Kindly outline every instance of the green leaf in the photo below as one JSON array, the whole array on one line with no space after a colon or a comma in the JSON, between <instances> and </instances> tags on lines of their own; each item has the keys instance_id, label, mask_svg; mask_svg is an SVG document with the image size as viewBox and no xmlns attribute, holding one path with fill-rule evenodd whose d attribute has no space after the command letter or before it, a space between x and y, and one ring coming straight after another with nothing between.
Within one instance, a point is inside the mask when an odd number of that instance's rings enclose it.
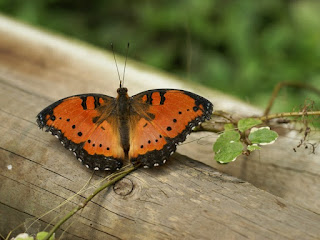
<instances>
[{"instance_id":1,"label":"green leaf","mask_svg":"<svg viewBox=\"0 0 320 240\"><path fill-rule=\"evenodd\" d=\"M235 160L238 156L242 154L243 149L243 145L240 141L240 134L236 131L234 130L232 125L232 130L228 130L221 134L220 134L213 147L215 154L215 160L220 163L227 163Z\"/></svg>"},{"instance_id":2,"label":"green leaf","mask_svg":"<svg viewBox=\"0 0 320 240\"><path fill-rule=\"evenodd\" d=\"M262 127L260 128L252 128L248 138L253 144L266 145L274 143L274 141L278 138L278 134L274 131L270 130L270 128L268 127Z\"/></svg>"},{"instance_id":3,"label":"green leaf","mask_svg":"<svg viewBox=\"0 0 320 240\"><path fill-rule=\"evenodd\" d=\"M242 132L243 132L257 125L262 123L262 121L258 119L254 118L242 118L244 119L240 119L238 123L238 129Z\"/></svg>"},{"instance_id":4,"label":"green leaf","mask_svg":"<svg viewBox=\"0 0 320 240\"><path fill-rule=\"evenodd\" d=\"M45 238L47 236L48 232L39 232L38 234L37 232L36 240L41 240ZM55 234L54 234L48 239L51 240L55 240Z\"/></svg>"},{"instance_id":5,"label":"green leaf","mask_svg":"<svg viewBox=\"0 0 320 240\"><path fill-rule=\"evenodd\" d=\"M228 163L232 161L236 160L237 157L241 155L243 150L243 146L241 142L236 142L232 141L228 143L225 143L223 147L220 151L215 154L215 160L220 163Z\"/></svg>"},{"instance_id":6,"label":"green leaf","mask_svg":"<svg viewBox=\"0 0 320 240\"><path fill-rule=\"evenodd\" d=\"M230 130L234 130L235 129L233 124L229 123L224 125L224 130L226 131Z\"/></svg>"},{"instance_id":7,"label":"green leaf","mask_svg":"<svg viewBox=\"0 0 320 240\"><path fill-rule=\"evenodd\" d=\"M259 150L262 148L256 144L251 144L253 145L249 145L248 144L247 149L251 152L255 150Z\"/></svg>"},{"instance_id":8,"label":"green leaf","mask_svg":"<svg viewBox=\"0 0 320 240\"><path fill-rule=\"evenodd\" d=\"M220 134L214 145L214 152L216 153L223 148L225 144L229 143L230 141L239 142L240 138L240 134L236 131L234 130L230 130L232 131L225 131L224 133Z\"/></svg>"}]
</instances>

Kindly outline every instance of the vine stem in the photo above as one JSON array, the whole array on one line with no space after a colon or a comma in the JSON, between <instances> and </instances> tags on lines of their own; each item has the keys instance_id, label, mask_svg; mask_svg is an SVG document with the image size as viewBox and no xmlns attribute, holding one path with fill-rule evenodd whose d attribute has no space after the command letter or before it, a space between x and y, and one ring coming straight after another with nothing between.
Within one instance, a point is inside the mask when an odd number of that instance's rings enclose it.
<instances>
[{"instance_id":1,"label":"vine stem","mask_svg":"<svg viewBox=\"0 0 320 240\"><path fill-rule=\"evenodd\" d=\"M297 82L279 82L275 87L266 109L265 110L263 115L266 116L268 115L271 109L278 94L281 88L287 86L299 88L304 88L308 90L312 91L317 94L320 95L320 90L308 84Z\"/></svg>"},{"instance_id":2,"label":"vine stem","mask_svg":"<svg viewBox=\"0 0 320 240\"><path fill-rule=\"evenodd\" d=\"M257 117L257 119L264 121L276 118L292 117L299 116L304 116L319 115L320 117L320 111L309 111L307 112L293 112L279 113L267 115L268 116Z\"/></svg>"},{"instance_id":3,"label":"vine stem","mask_svg":"<svg viewBox=\"0 0 320 240\"><path fill-rule=\"evenodd\" d=\"M220 110L215 110L217 111L214 111L212 115L221 117L226 119L230 121L231 123L236 124L236 121L229 116L228 117L228 113L225 112Z\"/></svg>"},{"instance_id":4,"label":"vine stem","mask_svg":"<svg viewBox=\"0 0 320 240\"><path fill-rule=\"evenodd\" d=\"M109 179L106 183L99 187L88 197L81 203L64 216L58 223L56 223L46 236L42 239L45 240L49 240L49 239L60 226L75 214L80 210L86 206L96 195L105 189L121 179L133 171L138 167L136 166L132 166L132 165L127 168L124 168L118 172L112 174L108 177Z\"/></svg>"},{"instance_id":5,"label":"vine stem","mask_svg":"<svg viewBox=\"0 0 320 240\"><path fill-rule=\"evenodd\" d=\"M288 112L272 114L265 116L258 117L254 117L252 118L258 119L262 121L265 121L273 119L278 118L295 117L320 116L320 111L303 111L301 112ZM214 128L210 122L205 122L198 126L192 131L197 132L205 131L217 133L222 132L225 130L222 128ZM224 116L225 115L217 114L214 111L213 115L224 117L224 118L228 120L231 119ZM223 122L219 124L224 124L229 122L227 122L223 123ZM234 123L234 125L237 126L237 122Z\"/></svg>"}]
</instances>

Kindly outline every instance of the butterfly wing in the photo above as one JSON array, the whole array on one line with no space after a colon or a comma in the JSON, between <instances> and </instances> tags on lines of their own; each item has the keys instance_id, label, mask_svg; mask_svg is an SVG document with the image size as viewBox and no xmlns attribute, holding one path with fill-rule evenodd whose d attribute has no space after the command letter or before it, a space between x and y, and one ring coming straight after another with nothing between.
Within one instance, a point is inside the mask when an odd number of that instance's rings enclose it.
<instances>
[{"instance_id":1,"label":"butterfly wing","mask_svg":"<svg viewBox=\"0 0 320 240\"><path fill-rule=\"evenodd\" d=\"M157 166L163 164L167 159L176 149L176 145L184 141L187 135L191 133L193 127L211 117L213 106L211 102L204 98L193 93L181 90L165 89L157 89L143 92L131 97L132 114L130 116L129 128L130 130L130 145L129 158L132 163L139 162L148 167Z\"/></svg>"},{"instance_id":2,"label":"butterfly wing","mask_svg":"<svg viewBox=\"0 0 320 240\"><path fill-rule=\"evenodd\" d=\"M45 128L58 138L64 146L74 153L78 160L91 169L99 170L114 170L122 166L122 159L124 159L124 154L123 150L120 146L120 140L118 128L119 124L115 111L116 103L116 99L111 97L99 94L85 94L81 95L77 95L62 99L54 103L43 110L37 115L37 122L40 128Z\"/></svg>"}]
</instances>

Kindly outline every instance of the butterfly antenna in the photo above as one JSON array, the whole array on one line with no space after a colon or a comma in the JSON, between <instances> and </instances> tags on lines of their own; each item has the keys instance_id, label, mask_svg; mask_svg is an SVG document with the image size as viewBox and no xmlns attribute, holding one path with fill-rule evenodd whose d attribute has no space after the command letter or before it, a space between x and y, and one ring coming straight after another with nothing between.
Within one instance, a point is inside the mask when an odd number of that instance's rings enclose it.
<instances>
[{"instance_id":1,"label":"butterfly antenna","mask_svg":"<svg viewBox=\"0 0 320 240\"><path fill-rule=\"evenodd\" d=\"M118 76L120 83L120 89L122 86L122 84L119 71L116 59L114 51L113 43L111 43L111 46L114 58L115 62L118 75Z\"/></svg>"},{"instance_id":2,"label":"butterfly antenna","mask_svg":"<svg viewBox=\"0 0 320 240\"><path fill-rule=\"evenodd\" d=\"M126 66L128 55L129 45L130 47L129 41L127 45L127 50L126 55L124 68L123 73L123 78L122 83L124 86L124 82L125 72Z\"/></svg>"}]
</instances>

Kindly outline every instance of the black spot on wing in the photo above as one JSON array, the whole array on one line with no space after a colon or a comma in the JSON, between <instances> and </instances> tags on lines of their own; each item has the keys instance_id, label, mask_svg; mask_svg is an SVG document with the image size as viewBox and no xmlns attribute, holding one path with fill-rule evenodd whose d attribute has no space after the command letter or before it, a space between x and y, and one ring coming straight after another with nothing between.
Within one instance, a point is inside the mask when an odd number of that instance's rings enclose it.
<instances>
[{"instance_id":1,"label":"black spot on wing","mask_svg":"<svg viewBox=\"0 0 320 240\"><path fill-rule=\"evenodd\" d=\"M149 118L149 120L151 120L155 119L155 115L151 113L147 113Z\"/></svg>"},{"instance_id":2,"label":"black spot on wing","mask_svg":"<svg viewBox=\"0 0 320 240\"><path fill-rule=\"evenodd\" d=\"M146 103L150 104L151 106L152 104L152 100L153 102L152 96L152 92L151 92L147 94L146 93L147 97Z\"/></svg>"},{"instance_id":3,"label":"black spot on wing","mask_svg":"<svg viewBox=\"0 0 320 240\"><path fill-rule=\"evenodd\" d=\"M94 96L94 104L95 108L99 107L100 105L99 99L101 99L97 96Z\"/></svg>"},{"instance_id":4,"label":"black spot on wing","mask_svg":"<svg viewBox=\"0 0 320 240\"><path fill-rule=\"evenodd\" d=\"M165 101L165 99L166 99L164 95L165 95L166 92L162 91L160 91L160 95L161 99L160 101L160 105L163 105Z\"/></svg>"},{"instance_id":5,"label":"black spot on wing","mask_svg":"<svg viewBox=\"0 0 320 240\"><path fill-rule=\"evenodd\" d=\"M92 118L93 123L96 123L99 119L101 117L97 116Z\"/></svg>"},{"instance_id":6,"label":"black spot on wing","mask_svg":"<svg viewBox=\"0 0 320 240\"><path fill-rule=\"evenodd\" d=\"M85 96L80 98L82 99L82 102L81 104L84 111L85 110L87 109L87 105L86 100L87 102L87 97Z\"/></svg>"}]
</instances>

